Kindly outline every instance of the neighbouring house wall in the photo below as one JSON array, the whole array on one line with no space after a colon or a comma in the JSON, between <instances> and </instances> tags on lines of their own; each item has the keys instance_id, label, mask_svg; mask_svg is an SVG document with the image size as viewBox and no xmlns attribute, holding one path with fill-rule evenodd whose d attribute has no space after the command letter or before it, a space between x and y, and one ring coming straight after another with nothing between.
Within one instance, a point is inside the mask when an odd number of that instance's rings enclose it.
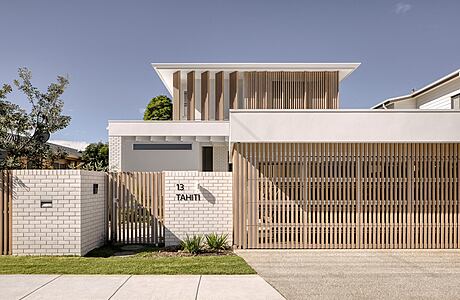
<instances>
[{"instance_id":1,"label":"neighbouring house wall","mask_svg":"<svg viewBox=\"0 0 460 300\"><path fill-rule=\"evenodd\" d=\"M166 246L176 245L188 235L215 233L228 235L228 239L229 245L232 245L232 176L232 172L214 172L181 171L177 172L165 172L165 191L164 206L165 242ZM178 199L178 194L190 199L184 200ZM184 185L184 191L178 190L178 185ZM200 200L197 200L195 195L200 195Z\"/></svg>"},{"instance_id":2,"label":"neighbouring house wall","mask_svg":"<svg viewBox=\"0 0 460 300\"><path fill-rule=\"evenodd\" d=\"M104 185L101 179L105 174L101 173L77 170L18 170L13 172L13 255L84 255L93 247L101 246L105 240L105 227L100 225L105 222L105 198L101 195L105 195ZM99 187L99 193L96 198L89 194L93 183L102 183ZM45 202L50 202L51 207L46 207Z\"/></svg>"},{"instance_id":3,"label":"neighbouring house wall","mask_svg":"<svg viewBox=\"0 0 460 300\"><path fill-rule=\"evenodd\" d=\"M102 172L97 172L83 171L81 174L81 250L82 254L85 254L93 249L101 246L105 243L106 237L106 229L108 225L106 222L107 207L106 206L106 174ZM94 183L98 185L96 194L94 194L93 187Z\"/></svg>"},{"instance_id":4,"label":"neighbouring house wall","mask_svg":"<svg viewBox=\"0 0 460 300\"><path fill-rule=\"evenodd\" d=\"M408 99L399 101L393 103L393 105L392 109L416 109L417 107L417 105L416 100L411 98L412 99Z\"/></svg>"},{"instance_id":5,"label":"neighbouring house wall","mask_svg":"<svg viewBox=\"0 0 460 300\"><path fill-rule=\"evenodd\" d=\"M417 101L417 107L421 109L451 109L451 97L456 95L460 93L460 77L439 87L421 95L416 97Z\"/></svg>"}]
</instances>

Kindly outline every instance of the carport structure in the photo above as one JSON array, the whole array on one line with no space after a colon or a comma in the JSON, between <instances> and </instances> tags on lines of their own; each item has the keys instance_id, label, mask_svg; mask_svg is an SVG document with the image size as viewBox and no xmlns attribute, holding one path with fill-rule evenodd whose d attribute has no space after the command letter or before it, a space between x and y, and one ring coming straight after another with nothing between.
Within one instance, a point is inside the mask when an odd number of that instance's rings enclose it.
<instances>
[{"instance_id":1,"label":"carport structure","mask_svg":"<svg viewBox=\"0 0 460 300\"><path fill-rule=\"evenodd\" d=\"M341 110L313 111L240 110L231 112L230 140L233 144L232 157L233 163L234 243L238 248L374 248L402 249L407 248L459 248L460 142L460 116L460 111L395 111Z\"/></svg>"}]
</instances>

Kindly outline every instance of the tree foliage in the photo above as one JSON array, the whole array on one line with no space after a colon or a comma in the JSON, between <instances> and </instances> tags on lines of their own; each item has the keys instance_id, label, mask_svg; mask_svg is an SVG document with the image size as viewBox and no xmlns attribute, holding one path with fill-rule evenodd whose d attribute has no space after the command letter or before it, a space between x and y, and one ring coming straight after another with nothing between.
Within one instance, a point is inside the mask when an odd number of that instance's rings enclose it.
<instances>
[{"instance_id":1,"label":"tree foliage","mask_svg":"<svg viewBox=\"0 0 460 300\"><path fill-rule=\"evenodd\" d=\"M144 115L144 120L172 120L172 106L171 99L164 95L160 95L151 99L145 110Z\"/></svg>"},{"instance_id":2,"label":"tree foliage","mask_svg":"<svg viewBox=\"0 0 460 300\"><path fill-rule=\"evenodd\" d=\"M49 162L62 155L62 153L57 154L52 151L48 145L36 137L43 133L48 133L50 134L67 127L71 120L70 116L62 115L62 112L64 103L61 97L69 83L68 77L62 76L58 76L56 82L50 84L44 93L32 85L32 74L30 70L26 68L19 68L18 73L18 79L14 80L14 86L26 96L31 106L30 112L25 110L19 106L7 100L7 96L12 90L12 86L8 84L4 84L0 91L0 148L7 150L7 158L0 162L0 169L10 169L33 168L39 169L46 168L50 166Z\"/></svg>"},{"instance_id":3,"label":"tree foliage","mask_svg":"<svg viewBox=\"0 0 460 300\"><path fill-rule=\"evenodd\" d=\"M81 168L83 169L97 171L107 171L109 162L109 149L108 144L100 142L98 143L93 143L88 145L85 149L82 154L82 163Z\"/></svg>"}]
</instances>

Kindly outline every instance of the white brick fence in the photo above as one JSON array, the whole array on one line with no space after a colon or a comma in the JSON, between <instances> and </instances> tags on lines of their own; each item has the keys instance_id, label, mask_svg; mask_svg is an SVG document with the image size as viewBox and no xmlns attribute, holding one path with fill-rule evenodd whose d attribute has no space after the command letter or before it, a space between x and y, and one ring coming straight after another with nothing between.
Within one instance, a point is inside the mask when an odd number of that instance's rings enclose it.
<instances>
[{"instance_id":1,"label":"white brick fence","mask_svg":"<svg viewBox=\"0 0 460 300\"><path fill-rule=\"evenodd\" d=\"M18 170L13 172L13 255L84 255L92 249L103 245L106 238L105 234L107 226L106 221L105 173L76 170Z\"/></svg>"},{"instance_id":2,"label":"white brick fence","mask_svg":"<svg viewBox=\"0 0 460 300\"><path fill-rule=\"evenodd\" d=\"M176 245L188 235L213 233L228 234L230 246L232 241L232 177L231 172L208 172L186 171L166 171L165 174L165 210L164 214L165 218L165 245Z\"/></svg>"},{"instance_id":3,"label":"white brick fence","mask_svg":"<svg viewBox=\"0 0 460 300\"><path fill-rule=\"evenodd\" d=\"M84 255L91 250L104 244L108 238L109 223L108 214L112 201L107 185L108 179L107 173L78 170L13 170L12 241L12 255ZM215 233L228 235L228 241L231 246L233 226L232 221L232 172L164 171L164 187L161 192L162 202L161 206L164 228L165 245L176 245L188 235ZM129 195L138 205L143 205L146 196L138 190ZM134 239L139 242L143 239Z\"/></svg>"}]
</instances>

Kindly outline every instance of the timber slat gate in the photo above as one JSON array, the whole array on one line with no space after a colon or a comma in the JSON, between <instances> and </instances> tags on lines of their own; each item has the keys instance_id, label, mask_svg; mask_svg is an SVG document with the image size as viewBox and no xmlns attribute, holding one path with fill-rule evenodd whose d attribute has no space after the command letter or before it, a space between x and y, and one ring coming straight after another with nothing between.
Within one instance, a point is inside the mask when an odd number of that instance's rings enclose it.
<instances>
[{"instance_id":1,"label":"timber slat gate","mask_svg":"<svg viewBox=\"0 0 460 300\"><path fill-rule=\"evenodd\" d=\"M120 243L160 244L164 243L164 175L160 172L110 172L108 175L108 187L107 191L108 199L108 212L109 240L113 242Z\"/></svg>"},{"instance_id":2,"label":"timber slat gate","mask_svg":"<svg viewBox=\"0 0 460 300\"><path fill-rule=\"evenodd\" d=\"M239 248L278 248L337 249L344 248L401 249L460 248L460 144L454 143L236 143L233 155L234 242Z\"/></svg>"},{"instance_id":3,"label":"timber slat gate","mask_svg":"<svg viewBox=\"0 0 460 300\"><path fill-rule=\"evenodd\" d=\"M11 171L0 170L0 255L12 255L12 175Z\"/></svg>"}]
</instances>

